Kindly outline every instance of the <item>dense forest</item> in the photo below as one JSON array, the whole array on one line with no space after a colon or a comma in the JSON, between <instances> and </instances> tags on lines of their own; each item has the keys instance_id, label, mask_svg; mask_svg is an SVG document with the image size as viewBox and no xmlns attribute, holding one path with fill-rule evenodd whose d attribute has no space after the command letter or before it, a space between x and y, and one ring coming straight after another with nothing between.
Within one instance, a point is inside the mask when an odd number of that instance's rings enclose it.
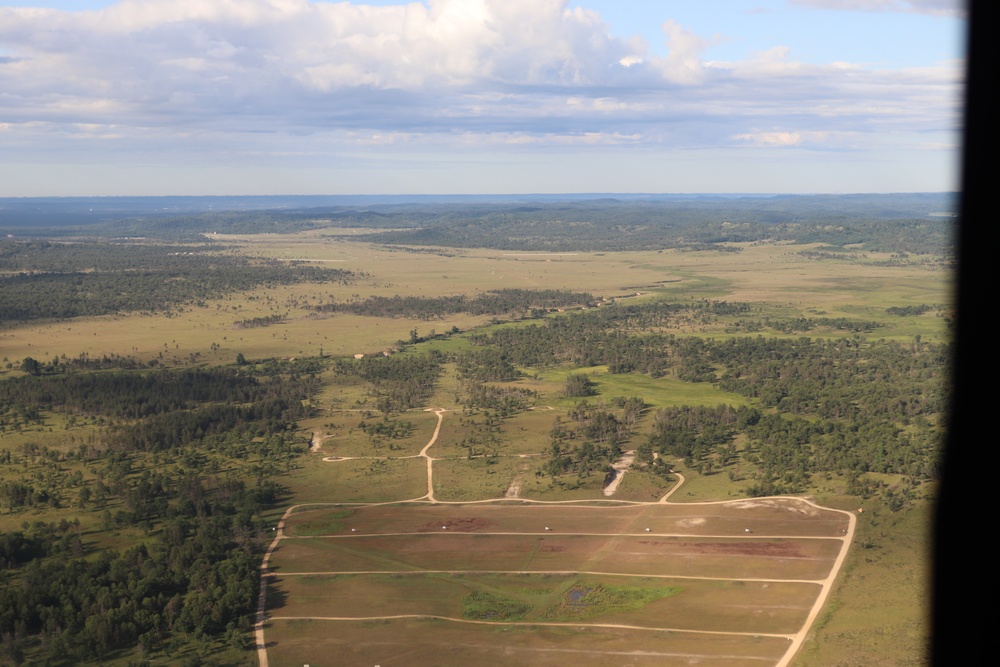
<instances>
[{"instance_id":1,"label":"dense forest","mask_svg":"<svg viewBox=\"0 0 1000 667\"><path fill-rule=\"evenodd\" d=\"M941 417L947 409L949 389L946 379L952 353L948 345L916 342L872 341L859 337L825 338L732 337L724 340L659 333L655 329L666 326L672 314L682 314L691 308L739 313L742 304L704 302L700 305L656 303L646 305L612 306L547 320L542 324L500 328L489 334L470 337L482 351L460 357L460 365L470 377L512 379L508 367L606 366L610 373L643 373L655 377L669 376L688 382L707 382L750 399L758 408L681 408L658 411L648 440L640 449L640 461L652 462L652 452L684 459L687 465L710 471L738 459L746 463L736 477L753 479L746 491L754 496L803 491L810 474L824 472L874 472L907 475L920 480L936 479L942 442ZM581 459L607 466L616 457L615 441L583 436L579 445L567 449L561 426L553 437L552 470L578 471ZM569 374L564 395L585 397L594 393L586 373ZM737 450L736 440L746 443Z\"/></svg>"},{"instance_id":2,"label":"dense forest","mask_svg":"<svg viewBox=\"0 0 1000 667\"><path fill-rule=\"evenodd\" d=\"M257 590L262 506L275 501L275 490L267 483L251 489L236 481L221 482L217 488L209 488L195 476L183 478L169 476L147 477L124 491L127 504L134 498L136 516L156 517L156 538L124 550L104 550L94 558L84 558L85 550L74 526L35 525L0 537L5 585L0 586L0 623L4 661L20 664L29 645L40 643L45 656L58 665L103 658L116 649L138 645L143 653L169 647L172 639L189 633L199 636L224 636L237 648L247 648L248 611L252 608ZM118 516L108 520L109 528L132 520Z\"/></svg>"},{"instance_id":3,"label":"dense forest","mask_svg":"<svg viewBox=\"0 0 1000 667\"><path fill-rule=\"evenodd\" d=\"M223 254L211 246L190 247L116 243L111 253L105 244L0 241L0 322L101 315L135 311L150 312L167 311L185 304L195 304L236 291L250 290L256 287L311 282L351 282L356 275L346 270L317 268Z\"/></svg>"},{"instance_id":4,"label":"dense forest","mask_svg":"<svg viewBox=\"0 0 1000 667\"><path fill-rule=\"evenodd\" d=\"M733 211L684 211L670 210L651 220L644 218L642 224L630 224L614 213L596 220L579 219L575 216L549 220L527 219L517 216L456 221L440 221L410 230L375 232L359 238L374 242L464 248L486 247L506 250L583 251L625 251L675 248L689 250L714 250L734 252L734 247L720 244L767 241L789 241L799 243L823 243L839 247L859 245L869 251L947 254L952 243L952 222L938 219L908 219L886 220L859 218L831 218L798 222L759 222L756 216Z\"/></svg>"},{"instance_id":5,"label":"dense forest","mask_svg":"<svg viewBox=\"0 0 1000 667\"><path fill-rule=\"evenodd\" d=\"M66 452L28 445L20 451L0 450L0 462L9 470L32 470L31 475L5 476L0 485L0 506L10 512L42 507L103 510L105 530L139 528L148 538L129 548L94 551L81 538L79 524L25 524L23 530L0 535L0 631L5 661L20 664L28 647L61 664L102 658L117 649L139 646L142 652L167 648L184 636L218 637L241 649L248 645L249 614L255 600L264 526L260 511L275 502L282 488L274 477L287 470L306 445L294 430L295 422L311 414L307 400L318 387L307 363L270 362L248 363L239 368L54 373L17 377L0 382L0 429L7 431L40 422L46 412L64 415L68 422L88 421L100 427ZM92 480L69 470L76 461L97 473Z\"/></svg>"}]
</instances>

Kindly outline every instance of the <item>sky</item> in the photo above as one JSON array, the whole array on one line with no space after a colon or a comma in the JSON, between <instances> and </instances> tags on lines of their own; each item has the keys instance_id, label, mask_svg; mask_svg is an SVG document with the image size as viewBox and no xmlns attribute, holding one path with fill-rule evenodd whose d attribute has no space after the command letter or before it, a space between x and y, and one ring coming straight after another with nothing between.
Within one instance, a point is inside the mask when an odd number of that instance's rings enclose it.
<instances>
[{"instance_id":1,"label":"sky","mask_svg":"<svg viewBox=\"0 0 1000 667\"><path fill-rule=\"evenodd\" d=\"M965 14L962 0L464 0L313 2L306 0L0 0L0 197L150 195L615 193L835 193L956 190L963 87Z\"/></svg>"}]
</instances>

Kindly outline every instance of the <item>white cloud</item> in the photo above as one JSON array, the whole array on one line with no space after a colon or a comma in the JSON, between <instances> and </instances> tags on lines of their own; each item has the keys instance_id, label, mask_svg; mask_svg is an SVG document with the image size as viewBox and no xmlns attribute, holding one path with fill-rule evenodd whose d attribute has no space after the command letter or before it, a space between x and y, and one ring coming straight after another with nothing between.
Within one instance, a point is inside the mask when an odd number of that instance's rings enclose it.
<instances>
[{"instance_id":1,"label":"white cloud","mask_svg":"<svg viewBox=\"0 0 1000 667\"><path fill-rule=\"evenodd\" d=\"M770 148L790 148L852 150L856 150L862 147L864 139L861 133L849 131L754 131L736 135L731 138L736 142L757 147Z\"/></svg>"},{"instance_id":2,"label":"white cloud","mask_svg":"<svg viewBox=\"0 0 1000 667\"><path fill-rule=\"evenodd\" d=\"M783 147L800 145L802 139L802 134L795 132L760 132L756 133L747 133L734 136L734 139L745 141L760 146L779 146Z\"/></svg>"},{"instance_id":3,"label":"white cloud","mask_svg":"<svg viewBox=\"0 0 1000 667\"><path fill-rule=\"evenodd\" d=\"M826 9L839 10L908 12L942 16L965 17L965 0L790 0L794 4Z\"/></svg>"},{"instance_id":4,"label":"white cloud","mask_svg":"<svg viewBox=\"0 0 1000 667\"><path fill-rule=\"evenodd\" d=\"M854 150L883 141L890 134L945 132L957 127L961 78L960 62L912 70L879 70L862 63L803 64L786 46L776 45L740 62L705 62L703 54L711 40L670 19L661 24L668 49L666 57L654 55L640 39L618 39L597 13L569 6L569 0L442 0L381 7L288 0L124 0L103 10L84 12L0 8L0 116L4 123L5 149L38 156L59 155L68 138L103 145L108 156L141 154L151 160L166 155L216 155L219 161L270 155L320 160L341 150L394 146L402 150L436 145L444 149L643 146L698 149L732 145Z\"/></svg>"},{"instance_id":5,"label":"white cloud","mask_svg":"<svg viewBox=\"0 0 1000 667\"><path fill-rule=\"evenodd\" d=\"M707 40L684 28L671 19L663 23L662 29L667 38L668 54L665 59L660 60L658 64L667 79L676 83L689 84L699 83L703 80L704 69L700 54L708 44Z\"/></svg>"}]
</instances>

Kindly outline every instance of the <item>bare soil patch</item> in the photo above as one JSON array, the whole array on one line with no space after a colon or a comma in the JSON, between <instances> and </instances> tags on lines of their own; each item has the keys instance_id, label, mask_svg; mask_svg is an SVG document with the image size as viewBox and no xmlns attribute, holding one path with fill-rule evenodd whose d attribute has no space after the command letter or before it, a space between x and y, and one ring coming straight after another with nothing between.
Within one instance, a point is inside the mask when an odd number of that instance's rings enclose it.
<instances>
[{"instance_id":1,"label":"bare soil patch","mask_svg":"<svg viewBox=\"0 0 1000 667\"><path fill-rule=\"evenodd\" d=\"M449 519L439 522L430 522L417 527L416 532L439 532L443 530L447 530L455 532L473 532L495 527L495 523L486 519L475 517Z\"/></svg>"},{"instance_id":2,"label":"bare soil patch","mask_svg":"<svg viewBox=\"0 0 1000 667\"><path fill-rule=\"evenodd\" d=\"M641 545L658 546L667 546L676 551L682 551L694 554L707 554L740 555L797 558L805 557L798 544L789 542L783 543L766 542L726 543L700 542L648 541L639 541Z\"/></svg>"}]
</instances>

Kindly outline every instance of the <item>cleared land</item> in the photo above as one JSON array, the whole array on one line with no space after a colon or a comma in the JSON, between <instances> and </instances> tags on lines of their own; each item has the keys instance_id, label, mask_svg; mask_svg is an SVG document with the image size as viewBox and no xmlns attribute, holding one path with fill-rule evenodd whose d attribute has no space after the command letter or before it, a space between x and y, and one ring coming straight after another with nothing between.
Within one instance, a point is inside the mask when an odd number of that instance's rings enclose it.
<instances>
[{"instance_id":1,"label":"cleared land","mask_svg":"<svg viewBox=\"0 0 1000 667\"><path fill-rule=\"evenodd\" d=\"M584 575L462 575L423 573L408 575L318 575L276 577L271 584L276 599L288 599L287 605L270 609L274 616L307 617L331 614L330 600L335 599L344 616L358 618L415 615L502 621L607 623L649 628L684 628L718 632L750 632L768 634L792 634L802 625L819 587L813 584L657 579Z\"/></svg>"},{"instance_id":2,"label":"cleared land","mask_svg":"<svg viewBox=\"0 0 1000 667\"><path fill-rule=\"evenodd\" d=\"M351 634L351 655L370 656L375 664L433 665L468 659L492 646L524 664L565 664L569 658L586 665L621 664L622 650L595 649L588 631L656 632L661 648L653 651L643 635L636 656L653 664L672 664L672 660L725 661L732 664L776 664L816 613L852 533L848 515L793 499L764 499L695 505L646 504L576 505L517 502L454 504L415 502L369 506L301 507L287 513L268 558L265 581L267 621L259 631L272 639L266 651L283 662L294 654L321 665L323 653L311 654L288 622L326 623L333 635ZM446 642L440 632L407 652L384 644L385 626L429 622L448 629ZM500 625L500 632L543 630L534 641L513 647L487 625ZM759 653L763 639L784 643L785 652L769 653ZM432 651L439 644L469 646L470 653ZM574 630L559 636L558 648L544 638L557 629ZM723 657L717 655L719 637L730 647Z\"/></svg>"},{"instance_id":3,"label":"cleared land","mask_svg":"<svg viewBox=\"0 0 1000 667\"><path fill-rule=\"evenodd\" d=\"M438 532L444 524L453 532L510 533L539 534L547 526L557 534L597 534L616 535L627 532L644 534L647 526L651 533L699 536L745 536L748 528L754 536L841 537L848 524L846 517L839 512L827 511L790 499L751 499L734 502L652 506L628 505L609 507L597 505L482 504L439 506L415 505L390 505L336 509L306 507L290 515L285 530L290 537L300 536L299 527L318 521L337 520L326 535L345 534L370 535Z\"/></svg>"},{"instance_id":4,"label":"cleared land","mask_svg":"<svg viewBox=\"0 0 1000 667\"><path fill-rule=\"evenodd\" d=\"M762 636L708 635L673 631L669 632L595 627L493 624L483 625L423 618L403 618L374 621L338 621L336 626L321 620L273 620L273 628L284 640L270 649L275 665L322 664L394 665L468 665L487 664L502 667L520 667L526 664L555 667L569 664L608 667L630 664L639 667L654 667L697 664L709 667L757 667L774 664L787 649L788 639ZM360 635L368 641L356 641Z\"/></svg>"}]
</instances>

